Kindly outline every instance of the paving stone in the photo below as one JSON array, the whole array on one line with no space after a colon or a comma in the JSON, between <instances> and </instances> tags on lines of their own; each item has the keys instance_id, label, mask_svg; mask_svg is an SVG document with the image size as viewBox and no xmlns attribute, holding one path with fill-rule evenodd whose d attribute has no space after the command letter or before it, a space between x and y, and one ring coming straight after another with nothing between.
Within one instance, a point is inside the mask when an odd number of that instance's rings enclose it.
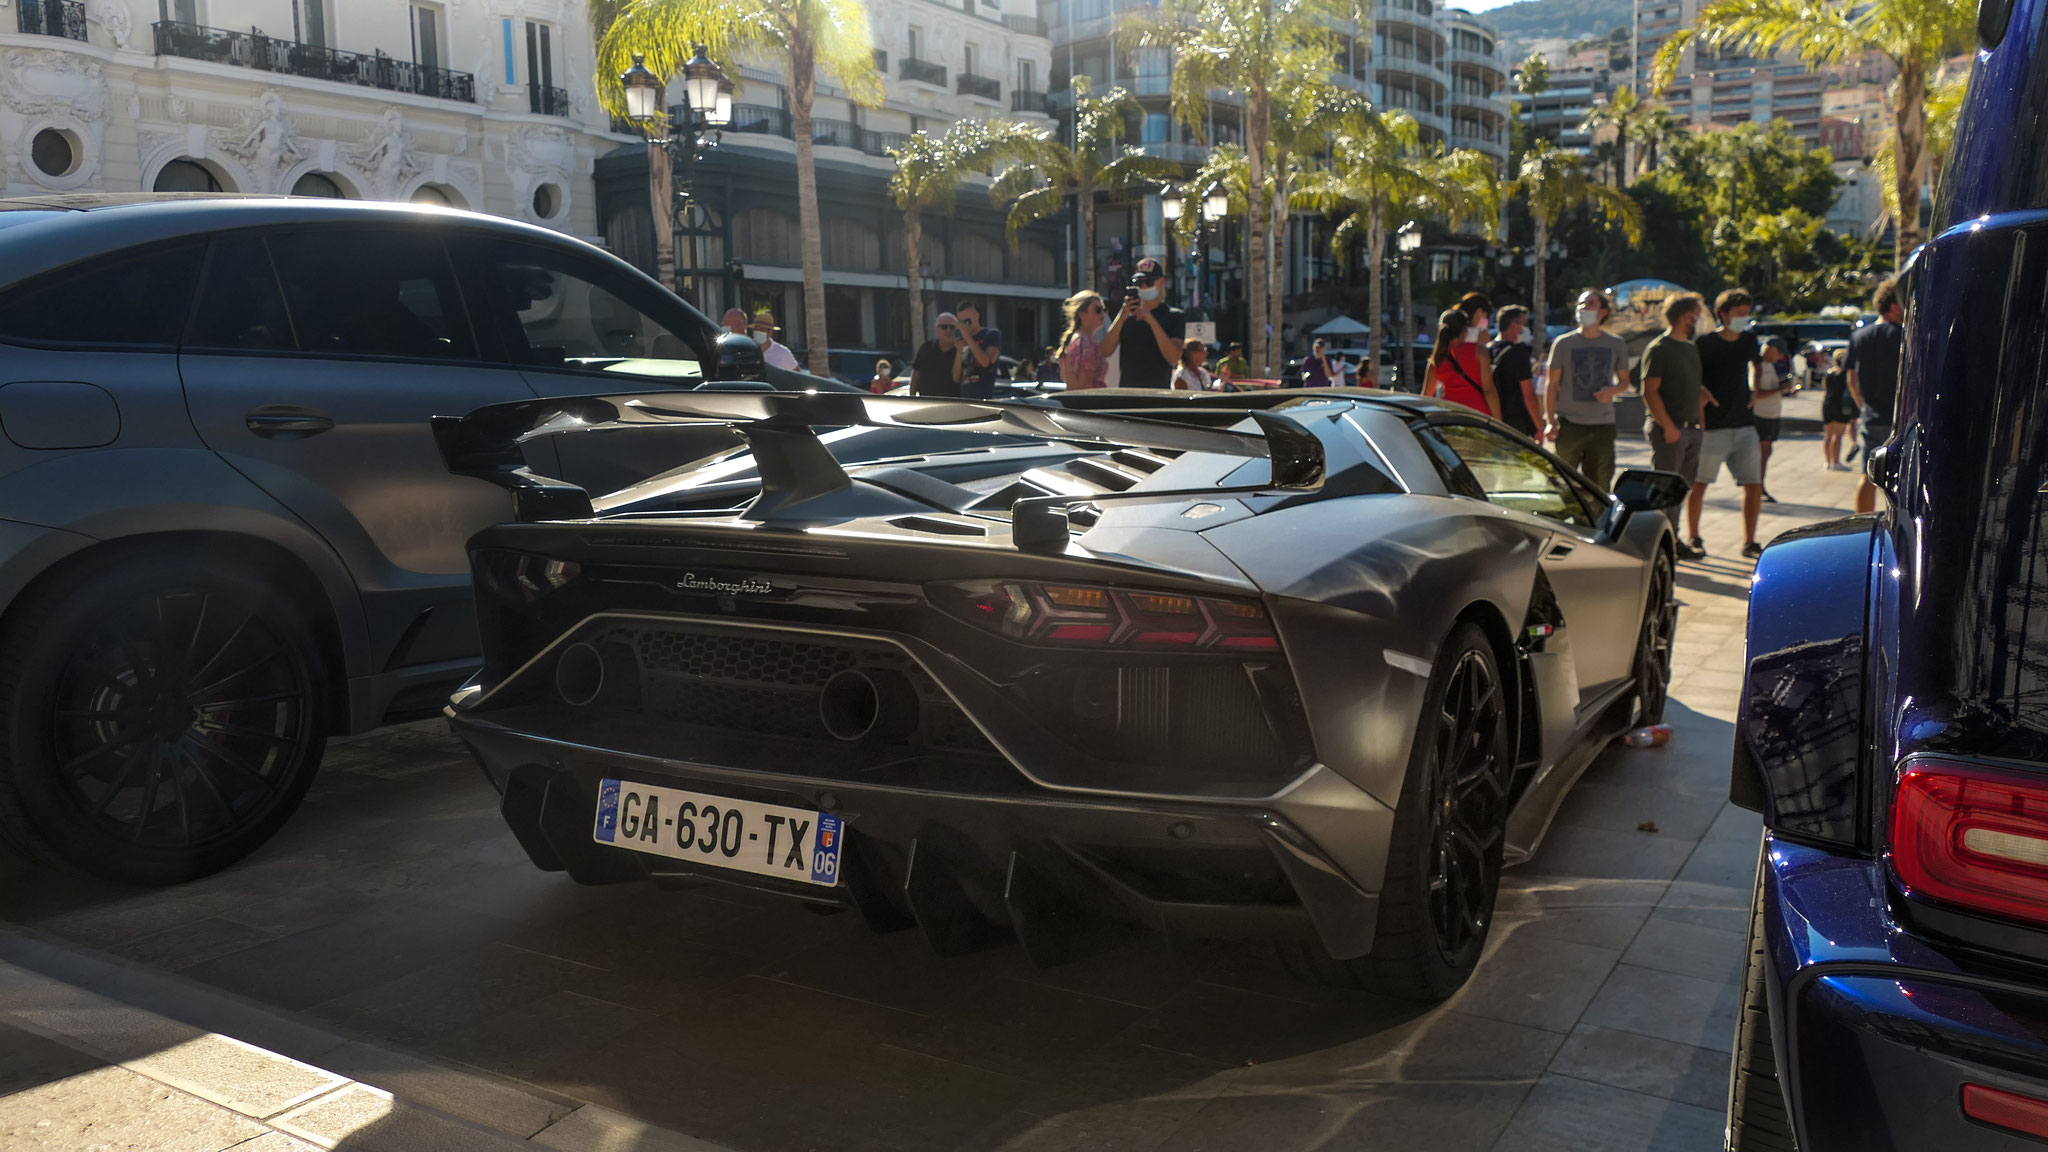
<instances>
[{"instance_id":1,"label":"paving stone","mask_svg":"<svg viewBox=\"0 0 2048 1152\"><path fill-rule=\"evenodd\" d=\"M102 1065L103 1061L38 1034L0 1023L0 1097L89 1071Z\"/></svg>"},{"instance_id":2,"label":"paving stone","mask_svg":"<svg viewBox=\"0 0 2048 1152\"><path fill-rule=\"evenodd\" d=\"M1732 1042L1740 990L1735 976L1725 981L1713 981L1626 964L1617 965L1583 1016L1585 1023L1641 1033L1670 1041L1726 1050Z\"/></svg>"},{"instance_id":3,"label":"paving stone","mask_svg":"<svg viewBox=\"0 0 2048 1152\"><path fill-rule=\"evenodd\" d=\"M326 1147L343 1146L351 1152L415 1152L422 1148L436 1152L503 1152L530 1147L522 1140L467 1124L439 1113L423 1109L364 1085L353 1084L270 1121L276 1128Z\"/></svg>"},{"instance_id":4,"label":"paving stone","mask_svg":"<svg viewBox=\"0 0 2048 1152\"><path fill-rule=\"evenodd\" d=\"M562 1152L729 1152L718 1145L651 1126L612 1110L587 1104L555 1122L531 1138L532 1145Z\"/></svg>"},{"instance_id":5,"label":"paving stone","mask_svg":"<svg viewBox=\"0 0 2048 1152\"><path fill-rule=\"evenodd\" d=\"M1720 1111L1553 1074L1538 1081L1494 1146L1497 1152L1706 1152L1719 1146L1724 1121Z\"/></svg>"},{"instance_id":6,"label":"paving stone","mask_svg":"<svg viewBox=\"0 0 2048 1152\"><path fill-rule=\"evenodd\" d=\"M75 1152L86 1149L105 1149L116 1152L219 1152L267 1132L261 1124L124 1068L107 1066L0 1098L0 1147L13 1152Z\"/></svg>"},{"instance_id":7,"label":"paving stone","mask_svg":"<svg viewBox=\"0 0 2048 1152\"><path fill-rule=\"evenodd\" d=\"M1622 957L1624 963L1721 982L1738 978L1745 951L1746 935L1730 933L1656 912L1650 917Z\"/></svg>"},{"instance_id":8,"label":"paving stone","mask_svg":"<svg viewBox=\"0 0 2048 1152\"><path fill-rule=\"evenodd\" d=\"M1601 987L1620 955L1618 951L1563 940L1509 935L1449 1004L1460 1012L1567 1034Z\"/></svg>"},{"instance_id":9,"label":"paving stone","mask_svg":"<svg viewBox=\"0 0 2048 1152\"><path fill-rule=\"evenodd\" d=\"M343 1085L345 1078L221 1035L205 1034L164 1049L126 1060L124 1066L164 1083L253 1117L267 1118Z\"/></svg>"},{"instance_id":10,"label":"paving stone","mask_svg":"<svg viewBox=\"0 0 2048 1152\"><path fill-rule=\"evenodd\" d=\"M1711 1109L1721 1110L1726 1104L1730 1058L1729 1052L1673 1042L1632 1032L1580 1024L1565 1041L1549 1068L1554 1073Z\"/></svg>"}]
</instances>

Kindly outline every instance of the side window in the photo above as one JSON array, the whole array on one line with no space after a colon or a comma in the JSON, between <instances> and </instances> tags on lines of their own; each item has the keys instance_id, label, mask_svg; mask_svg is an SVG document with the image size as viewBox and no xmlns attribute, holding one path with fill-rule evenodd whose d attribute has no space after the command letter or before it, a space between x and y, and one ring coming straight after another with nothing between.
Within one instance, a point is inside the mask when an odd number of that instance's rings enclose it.
<instances>
[{"instance_id":1,"label":"side window","mask_svg":"<svg viewBox=\"0 0 2048 1152\"><path fill-rule=\"evenodd\" d=\"M650 314L657 311L683 321L683 309L667 306L639 285L593 262L541 246L489 237L472 237L462 241L462 257L479 323L503 346L502 358L516 365L695 379L701 375L700 352L689 336Z\"/></svg>"},{"instance_id":2,"label":"side window","mask_svg":"<svg viewBox=\"0 0 2048 1152\"><path fill-rule=\"evenodd\" d=\"M258 235L229 233L214 239L199 299L185 342L186 348L213 350L295 350L297 343L265 243Z\"/></svg>"},{"instance_id":3,"label":"side window","mask_svg":"<svg viewBox=\"0 0 2048 1152\"><path fill-rule=\"evenodd\" d=\"M307 353L437 359L474 359L475 347L451 267L439 236L425 231L337 230L275 234L269 240L270 254L289 306L300 350Z\"/></svg>"},{"instance_id":4,"label":"side window","mask_svg":"<svg viewBox=\"0 0 2048 1152\"><path fill-rule=\"evenodd\" d=\"M0 295L0 340L30 344L121 346L167 350L175 348L198 275L203 245L189 244L139 253L124 253L33 278Z\"/></svg>"},{"instance_id":5,"label":"side window","mask_svg":"<svg viewBox=\"0 0 2048 1152\"><path fill-rule=\"evenodd\" d=\"M1573 485L1553 462L1536 450L1481 427L1465 425L1438 426L1432 430L1465 467L1489 502L1546 519L1590 529L1596 524L1593 515Z\"/></svg>"}]
</instances>

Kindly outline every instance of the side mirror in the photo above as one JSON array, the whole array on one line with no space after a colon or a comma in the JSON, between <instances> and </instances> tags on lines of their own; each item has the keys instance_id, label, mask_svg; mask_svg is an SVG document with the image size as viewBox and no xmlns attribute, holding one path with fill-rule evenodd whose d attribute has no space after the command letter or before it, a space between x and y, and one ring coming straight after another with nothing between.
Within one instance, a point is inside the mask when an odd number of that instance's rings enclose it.
<instances>
[{"instance_id":1,"label":"side mirror","mask_svg":"<svg viewBox=\"0 0 2048 1152\"><path fill-rule=\"evenodd\" d=\"M1682 475L1670 472L1642 469L1630 469L1622 473L1614 483L1613 494L1622 506L1630 512L1661 511L1679 506L1686 500L1691 486Z\"/></svg>"},{"instance_id":2,"label":"side mirror","mask_svg":"<svg viewBox=\"0 0 2048 1152\"><path fill-rule=\"evenodd\" d=\"M1884 444L1869 450L1866 459L1866 475L1875 486L1886 492L1890 492L1898 470L1897 453L1892 445Z\"/></svg>"},{"instance_id":3,"label":"side mirror","mask_svg":"<svg viewBox=\"0 0 2048 1152\"><path fill-rule=\"evenodd\" d=\"M717 364L714 378L723 381L748 380L762 380L766 374L765 362L760 348L751 337L723 331L717 338L716 349Z\"/></svg>"}]
</instances>

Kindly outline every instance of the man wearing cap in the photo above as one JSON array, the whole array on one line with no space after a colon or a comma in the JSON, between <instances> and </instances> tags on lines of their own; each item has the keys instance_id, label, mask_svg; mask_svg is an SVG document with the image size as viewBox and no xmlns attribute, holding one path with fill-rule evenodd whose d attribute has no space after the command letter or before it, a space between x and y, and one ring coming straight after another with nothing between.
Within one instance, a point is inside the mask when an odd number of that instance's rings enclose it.
<instances>
[{"instance_id":1,"label":"man wearing cap","mask_svg":"<svg viewBox=\"0 0 2048 1152\"><path fill-rule=\"evenodd\" d=\"M1217 374L1222 380L1234 382L1248 377L1250 373L1249 365L1243 353L1243 345L1239 342L1232 342L1227 345L1224 357L1219 365Z\"/></svg>"},{"instance_id":2,"label":"man wearing cap","mask_svg":"<svg viewBox=\"0 0 2048 1152\"><path fill-rule=\"evenodd\" d=\"M757 345L762 349L764 362L769 366L793 371L798 370L798 363L792 351L774 339L774 333L780 330L771 312L764 309L755 313L749 323L750 332Z\"/></svg>"},{"instance_id":3,"label":"man wearing cap","mask_svg":"<svg viewBox=\"0 0 2048 1152\"><path fill-rule=\"evenodd\" d=\"M910 384L911 395L922 396L959 397L960 389L954 373L961 341L959 325L954 312L940 312L936 319L936 338L923 343L913 355Z\"/></svg>"},{"instance_id":4,"label":"man wearing cap","mask_svg":"<svg viewBox=\"0 0 2048 1152\"><path fill-rule=\"evenodd\" d=\"M1100 349L1105 357L1122 350L1119 387L1169 389L1172 374L1179 365L1185 333L1186 314L1164 300L1164 271L1159 261L1149 257L1139 261L1121 307L1103 338Z\"/></svg>"},{"instance_id":5,"label":"man wearing cap","mask_svg":"<svg viewBox=\"0 0 2048 1152\"><path fill-rule=\"evenodd\" d=\"M738 308L730 308L724 314L721 323L726 332L731 334L745 336L749 334L748 325L748 318L745 312Z\"/></svg>"}]
</instances>

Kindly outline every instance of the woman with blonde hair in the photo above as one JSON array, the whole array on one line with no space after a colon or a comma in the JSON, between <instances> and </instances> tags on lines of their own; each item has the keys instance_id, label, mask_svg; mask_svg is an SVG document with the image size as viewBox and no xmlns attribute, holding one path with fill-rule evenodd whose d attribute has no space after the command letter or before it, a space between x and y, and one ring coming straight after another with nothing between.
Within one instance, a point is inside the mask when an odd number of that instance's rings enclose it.
<instances>
[{"instance_id":1,"label":"woman with blonde hair","mask_svg":"<svg viewBox=\"0 0 2048 1152\"><path fill-rule=\"evenodd\" d=\"M869 386L869 392L877 394L884 394L894 389L894 367L888 359L877 360L875 371Z\"/></svg>"},{"instance_id":2,"label":"woman with blonde hair","mask_svg":"<svg viewBox=\"0 0 2048 1152\"><path fill-rule=\"evenodd\" d=\"M1099 293L1092 290L1083 290L1068 298L1063 306L1067 327L1058 344L1060 377L1068 391L1104 387L1107 364L1100 348L1101 335L1108 319L1107 309Z\"/></svg>"}]
</instances>

